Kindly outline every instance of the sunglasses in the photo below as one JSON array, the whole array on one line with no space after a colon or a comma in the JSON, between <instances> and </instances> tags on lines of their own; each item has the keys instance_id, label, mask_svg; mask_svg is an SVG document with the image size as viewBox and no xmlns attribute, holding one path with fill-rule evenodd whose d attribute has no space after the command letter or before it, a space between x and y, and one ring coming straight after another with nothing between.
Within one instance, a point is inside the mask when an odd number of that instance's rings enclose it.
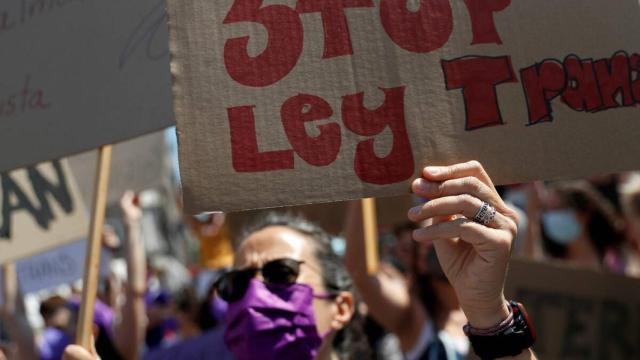
<instances>
[{"instance_id":1,"label":"sunglasses","mask_svg":"<svg viewBox=\"0 0 640 360\"><path fill-rule=\"evenodd\" d=\"M227 302L234 302L240 300L245 294L251 280L260 272L266 284L291 285L296 282L300 272L300 266L305 262L288 258L283 258L268 262L261 268L254 267L238 270L231 271L223 275L214 283L214 287L220 297Z\"/></svg>"}]
</instances>

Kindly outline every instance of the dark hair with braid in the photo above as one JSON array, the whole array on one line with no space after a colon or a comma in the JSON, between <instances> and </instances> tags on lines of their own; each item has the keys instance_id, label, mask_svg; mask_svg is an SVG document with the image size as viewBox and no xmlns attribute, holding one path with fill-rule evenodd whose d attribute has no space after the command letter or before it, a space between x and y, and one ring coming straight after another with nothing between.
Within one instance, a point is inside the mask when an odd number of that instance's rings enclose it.
<instances>
[{"instance_id":1,"label":"dark hair with braid","mask_svg":"<svg viewBox=\"0 0 640 360\"><path fill-rule=\"evenodd\" d=\"M329 291L334 293L343 291L352 293L356 297L354 285L342 261L333 251L331 245L331 236L319 226L298 215L272 212L261 218L247 228L242 239L246 239L251 234L271 226L284 226L300 233L310 240L316 248L315 254L322 269L324 284ZM363 329L364 319L356 310L353 317L349 323L337 333L333 341L333 349L341 359L367 359L371 358L366 336Z\"/></svg>"}]
</instances>

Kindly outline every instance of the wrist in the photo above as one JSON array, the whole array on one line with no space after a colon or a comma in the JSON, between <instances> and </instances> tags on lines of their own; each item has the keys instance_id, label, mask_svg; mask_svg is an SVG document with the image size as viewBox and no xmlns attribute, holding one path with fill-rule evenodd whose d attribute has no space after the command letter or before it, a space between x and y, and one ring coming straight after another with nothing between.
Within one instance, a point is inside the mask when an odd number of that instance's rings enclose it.
<instances>
[{"instance_id":1,"label":"wrist","mask_svg":"<svg viewBox=\"0 0 640 360\"><path fill-rule=\"evenodd\" d=\"M509 307L505 297L500 295L500 298L494 302L488 305L480 307L478 306L462 306L469 323L473 328L480 329L487 329L499 324L509 317L510 313Z\"/></svg>"},{"instance_id":2,"label":"wrist","mask_svg":"<svg viewBox=\"0 0 640 360\"><path fill-rule=\"evenodd\" d=\"M138 217L133 218L129 217L125 217L124 219L123 217L123 223L125 227L130 228L136 228L141 226L141 219Z\"/></svg>"}]
</instances>

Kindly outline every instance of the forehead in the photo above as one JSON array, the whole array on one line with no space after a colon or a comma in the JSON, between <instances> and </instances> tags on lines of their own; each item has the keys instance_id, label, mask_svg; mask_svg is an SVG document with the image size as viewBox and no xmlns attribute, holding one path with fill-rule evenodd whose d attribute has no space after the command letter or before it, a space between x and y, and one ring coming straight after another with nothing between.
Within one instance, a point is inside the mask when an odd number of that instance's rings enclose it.
<instances>
[{"instance_id":1,"label":"forehead","mask_svg":"<svg viewBox=\"0 0 640 360\"><path fill-rule=\"evenodd\" d=\"M553 189L547 193L546 200L546 207L549 209L556 209L568 207L564 200L556 189Z\"/></svg>"},{"instance_id":2,"label":"forehead","mask_svg":"<svg viewBox=\"0 0 640 360\"><path fill-rule=\"evenodd\" d=\"M284 258L290 258L310 263L315 263L314 248L312 241L305 235L297 231L285 226L269 226L249 235L242 243L238 251L236 258L236 267L239 268L251 266L256 267L260 267L272 260Z\"/></svg>"}]
</instances>

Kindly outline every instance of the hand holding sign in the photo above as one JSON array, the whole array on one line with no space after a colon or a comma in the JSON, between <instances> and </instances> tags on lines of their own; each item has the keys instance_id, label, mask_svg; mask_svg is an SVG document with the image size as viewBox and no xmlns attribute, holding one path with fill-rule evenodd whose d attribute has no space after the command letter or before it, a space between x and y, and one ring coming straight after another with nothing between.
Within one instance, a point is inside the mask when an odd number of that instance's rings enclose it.
<instances>
[{"instance_id":1,"label":"hand holding sign","mask_svg":"<svg viewBox=\"0 0 640 360\"><path fill-rule=\"evenodd\" d=\"M66 347L63 356L63 360L95 360L100 359L97 353L95 346L95 341L92 336L91 346L89 350L86 349L78 345L70 345Z\"/></svg>"},{"instance_id":2,"label":"hand holding sign","mask_svg":"<svg viewBox=\"0 0 640 360\"><path fill-rule=\"evenodd\" d=\"M412 221L421 221L434 218L443 220L415 231L414 238L421 242L433 242L444 271L457 293L460 303L472 326L479 328L487 328L499 323L509 315L503 289L512 244L517 232L517 214L506 206L496 191L491 180L479 162L472 161L447 167L428 167L424 169L422 178L413 182L413 190L416 195L432 200L421 206L410 209L409 216ZM478 222L477 215L485 202L496 209L495 216L487 219L486 225Z\"/></svg>"}]
</instances>

